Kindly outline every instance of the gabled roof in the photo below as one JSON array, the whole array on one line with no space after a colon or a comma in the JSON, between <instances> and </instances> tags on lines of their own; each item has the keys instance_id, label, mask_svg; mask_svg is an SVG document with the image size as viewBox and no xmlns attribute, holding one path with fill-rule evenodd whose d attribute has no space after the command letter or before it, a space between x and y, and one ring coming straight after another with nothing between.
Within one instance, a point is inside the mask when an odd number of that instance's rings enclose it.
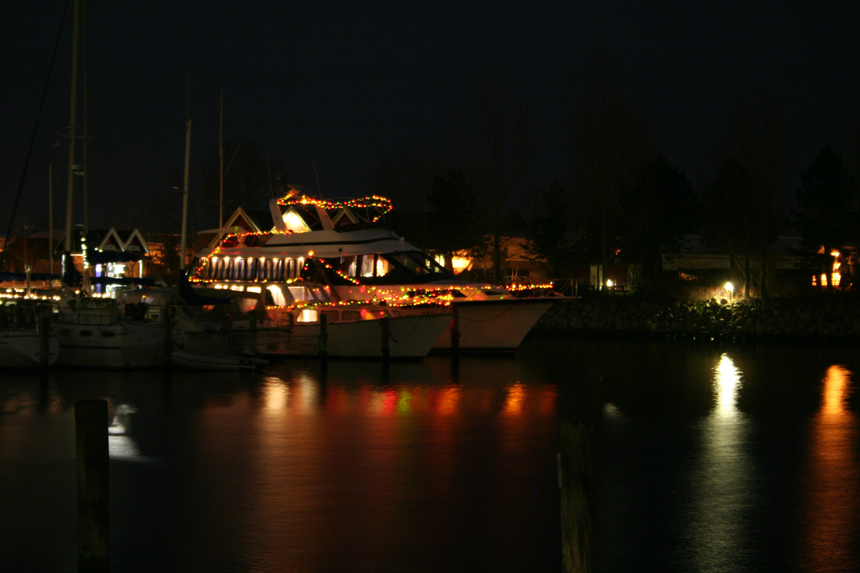
<instances>
[{"instance_id":1,"label":"gabled roof","mask_svg":"<svg viewBox=\"0 0 860 573\"><path fill-rule=\"evenodd\" d=\"M123 250L127 252L138 253L149 255L150 251L147 243L138 229L133 229L127 236L123 244Z\"/></svg>"},{"instance_id":2,"label":"gabled roof","mask_svg":"<svg viewBox=\"0 0 860 573\"><path fill-rule=\"evenodd\" d=\"M227 234L232 233L261 232L262 230L248 213L242 207L238 207L226 222L223 227L219 229L215 229L215 236L208 246L212 248L216 247Z\"/></svg>"},{"instance_id":3,"label":"gabled roof","mask_svg":"<svg viewBox=\"0 0 860 573\"><path fill-rule=\"evenodd\" d=\"M119 252L124 250L124 242L120 237L117 231L113 227L106 231L89 231L88 242L92 243L90 246L103 251L115 251Z\"/></svg>"}]
</instances>

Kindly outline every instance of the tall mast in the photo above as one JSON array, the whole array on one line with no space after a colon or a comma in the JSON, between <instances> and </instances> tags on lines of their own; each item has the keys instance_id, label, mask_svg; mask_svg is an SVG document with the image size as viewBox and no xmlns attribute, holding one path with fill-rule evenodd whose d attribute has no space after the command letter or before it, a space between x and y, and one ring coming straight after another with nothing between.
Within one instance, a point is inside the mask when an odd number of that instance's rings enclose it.
<instances>
[{"instance_id":1,"label":"tall mast","mask_svg":"<svg viewBox=\"0 0 860 573\"><path fill-rule=\"evenodd\" d=\"M52 162L49 160L48 171L48 196L49 218L49 225L48 229L49 239L49 270L48 274L53 274L54 267L53 266L53 258L55 246L53 236L53 187Z\"/></svg>"},{"instance_id":2,"label":"tall mast","mask_svg":"<svg viewBox=\"0 0 860 573\"><path fill-rule=\"evenodd\" d=\"M77 88L77 70L79 39L79 32L81 9L81 0L75 0L74 6L72 60L71 71L69 146L67 182L67 198L64 251L71 254L72 246L73 195L74 182L73 178L74 174L76 130Z\"/></svg>"},{"instance_id":3,"label":"tall mast","mask_svg":"<svg viewBox=\"0 0 860 573\"><path fill-rule=\"evenodd\" d=\"M184 271L186 267L186 242L187 228L188 206L189 182L190 156L191 128L191 119L186 111L185 123L186 128L185 163L183 189L182 232L181 239L180 262L180 270Z\"/></svg>"},{"instance_id":4,"label":"tall mast","mask_svg":"<svg viewBox=\"0 0 860 573\"><path fill-rule=\"evenodd\" d=\"M223 136L223 87L221 90L219 118L219 229L223 227Z\"/></svg>"},{"instance_id":5,"label":"tall mast","mask_svg":"<svg viewBox=\"0 0 860 573\"><path fill-rule=\"evenodd\" d=\"M82 73L82 124L81 128L82 134L82 153L83 175L82 195L83 203L83 232L85 236L89 231L88 222L88 67L87 58L88 54L87 43L87 0L80 0L81 4L82 18L81 17L82 38L81 43L83 68Z\"/></svg>"}]
</instances>

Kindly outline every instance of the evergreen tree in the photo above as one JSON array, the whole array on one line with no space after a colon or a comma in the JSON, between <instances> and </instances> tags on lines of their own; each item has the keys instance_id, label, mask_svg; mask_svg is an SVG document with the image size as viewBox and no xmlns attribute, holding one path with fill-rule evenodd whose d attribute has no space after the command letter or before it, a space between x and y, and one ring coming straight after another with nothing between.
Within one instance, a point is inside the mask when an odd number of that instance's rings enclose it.
<instances>
[{"instance_id":1,"label":"evergreen tree","mask_svg":"<svg viewBox=\"0 0 860 573\"><path fill-rule=\"evenodd\" d=\"M451 261L453 253L461 250L478 251L482 240L482 230L479 224L475 195L471 186L466 180L464 172L458 168L449 168L445 175L434 177L431 184L431 190L427 198L431 206L429 215L430 227L437 230L428 241L428 248L443 253L445 257L446 268L452 270Z\"/></svg>"},{"instance_id":2,"label":"evergreen tree","mask_svg":"<svg viewBox=\"0 0 860 573\"><path fill-rule=\"evenodd\" d=\"M802 187L797 191L798 209L791 212L791 223L802 235L801 251L818 273L828 275L828 287L832 292L833 251L842 249L848 241L857 238L854 225L857 217L857 185L846 167L840 154L830 146L825 146L801 176Z\"/></svg>"}]
</instances>

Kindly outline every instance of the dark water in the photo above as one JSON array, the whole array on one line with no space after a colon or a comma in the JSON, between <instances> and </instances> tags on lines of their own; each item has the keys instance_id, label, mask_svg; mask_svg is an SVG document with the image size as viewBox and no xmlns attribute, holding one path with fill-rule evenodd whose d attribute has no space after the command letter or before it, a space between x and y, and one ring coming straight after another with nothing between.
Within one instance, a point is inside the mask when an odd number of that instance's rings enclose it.
<instances>
[{"instance_id":1,"label":"dark water","mask_svg":"<svg viewBox=\"0 0 860 573\"><path fill-rule=\"evenodd\" d=\"M860 426L856 388L860 354L857 349L790 346L706 346L603 340L591 341L530 337L515 357L464 357L455 369L448 357L430 357L420 364L332 362L325 373L315 361L276 363L260 374L116 372L53 371L47 379L3 372L0 379L0 571L73 571L77 560L74 404L78 399L105 398L115 418L111 436L111 569L121 571L560 571L561 555L556 455L561 419L591 421L595 453L595 561L599 571L851 571L860 569Z\"/></svg>"}]
</instances>

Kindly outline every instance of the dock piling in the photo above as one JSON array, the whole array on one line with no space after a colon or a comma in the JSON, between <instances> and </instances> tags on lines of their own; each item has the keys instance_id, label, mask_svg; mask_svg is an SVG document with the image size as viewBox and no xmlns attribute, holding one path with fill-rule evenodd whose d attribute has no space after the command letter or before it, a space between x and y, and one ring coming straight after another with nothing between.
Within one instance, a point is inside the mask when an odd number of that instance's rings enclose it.
<instances>
[{"instance_id":1,"label":"dock piling","mask_svg":"<svg viewBox=\"0 0 860 573\"><path fill-rule=\"evenodd\" d=\"M108 417L107 402L103 400L80 400L75 403L76 451L76 464L78 503L78 569L83 572L108 572L109 528L109 474Z\"/></svg>"},{"instance_id":2,"label":"dock piling","mask_svg":"<svg viewBox=\"0 0 860 573\"><path fill-rule=\"evenodd\" d=\"M563 571L567 573L587 573L593 571L591 548L594 531L591 507L591 500L593 489L593 456L590 429L581 422L563 422L561 428L561 451L557 456L559 486L561 490L561 523L563 566Z\"/></svg>"}]
</instances>

